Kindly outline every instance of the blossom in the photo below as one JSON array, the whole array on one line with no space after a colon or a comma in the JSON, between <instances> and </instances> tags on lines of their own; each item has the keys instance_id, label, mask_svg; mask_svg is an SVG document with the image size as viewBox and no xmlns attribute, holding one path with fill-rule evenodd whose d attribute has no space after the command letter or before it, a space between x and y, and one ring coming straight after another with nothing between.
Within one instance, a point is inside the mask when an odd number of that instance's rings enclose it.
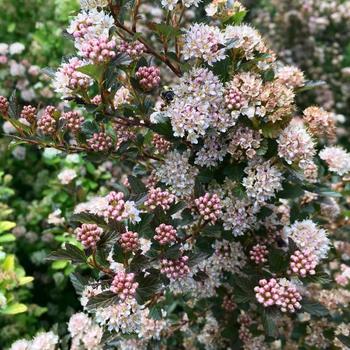
<instances>
[{"instance_id":1,"label":"blossom","mask_svg":"<svg viewBox=\"0 0 350 350\"><path fill-rule=\"evenodd\" d=\"M20 54L25 50L25 46L21 43L17 42L12 44L9 46L9 51L10 55L13 55Z\"/></svg>"},{"instance_id":2,"label":"blossom","mask_svg":"<svg viewBox=\"0 0 350 350\"><path fill-rule=\"evenodd\" d=\"M234 26L230 25L226 27L224 34L227 42L232 41L235 49L241 49L246 59L254 59L254 51L262 53L266 51L266 48L262 38L258 31L248 25L238 25Z\"/></svg>"},{"instance_id":3,"label":"blossom","mask_svg":"<svg viewBox=\"0 0 350 350\"><path fill-rule=\"evenodd\" d=\"M300 250L309 252L315 255L318 260L322 259L326 257L329 249L330 242L327 236L327 232L323 229L318 227L313 221L309 220L305 220L301 221L297 221L289 227L285 227L285 234L292 239Z\"/></svg>"},{"instance_id":4,"label":"blossom","mask_svg":"<svg viewBox=\"0 0 350 350\"><path fill-rule=\"evenodd\" d=\"M88 328L91 326L91 319L85 314L80 312L73 315L71 317L68 323L68 329L72 337L74 337L78 335L82 335L86 330Z\"/></svg>"},{"instance_id":5,"label":"blossom","mask_svg":"<svg viewBox=\"0 0 350 350\"><path fill-rule=\"evenodd\" d=\"M304 85L305 83L305 78L303 73L299 68L292 66L282 66L277 69L276 74L276 78L289 87L295 89Z\"/></svg>"},{"instance_id":6,"label":"blossom","mask_svg":"<svg viewBox=\"0 0 350 350\"><path fill-rule=\"evenodd\" d=\"M247 175L243 180L243 186L245 187L248 197L252 199L257 201L257 205L264 203L270 199L274 197L277 191L282 190L282 185L283 175L276 166L272 165L270 161L261 162L255 161L251 161L248 165L244 170Z\"/></svg>"},{"instance_id":7,"label":"blossom","mask_svg":"<svg viewBox=\"0 0 350 350\"><path fill-rule=\"evenodd\" d=\"M164 112L171 122L175 136L186 137L191 143L197 143L199 137L205 136L207 129L211 127L215 128L220 132L225 132L229 127L234 125L236 121L227 112L223 104L223 86L218 77L207 69L201 68L194 68L180 79L178 84L173 87L175 97Z\"/></svg>"},{"instance_id":8,"label":"blossom","mask_svg":"<svg viewBox=\"0 0 350 350\"><path fill-rule=\"evenodd\" d=\"M78 92L80 90L85 90L91 85L92 81L88 76L78 71L77 69L87 64L87 62L80 59L76 57L72 57L67 63L64 63L60 66L55 74L55 78L53 84L55 91L62 95L66 97L74 95L74 92Z\"/></svg>"},{"instance_id":9,"label":"blossom","mask_svg":"<svg viewBox=\"0 0 350 350\"><path fill-rule=\"evenodd\" d=\"M195 178L198 173L198 169L189 164L189 154L190 153L186 152L182 154L176 151L168 153L166 158L164 164L155 171L161 182L162 182L169 186L175 195L182 196L190 195L193 190L195 182Z\"/></svg>"},{"instance_id":10,"label":"blossom","mask_svg":"<svg viewBox=\"0 0 350 350\"><path fill-rule=\"evenodd\" d=\"M29 350L30 342L24 339L20 339L22 340L18 340L12 344L9 350Z\"/></svg>"},{"instance_id":11,"label":"blossom","mask_svg":"<svg viewBox=\"0 0 350 350\"><path fill-rule=\"evenodd\" d=\"M299 164L301 161L310 160L313 158L316 152L314 142L310 134L306 130L304 126L297 124L292 123L282 131L277 141L278 145L278 154L280 157L285 159L288 164L294 163Z\"/></svg>"},{"instance_id":12,"label":"blossom","mask_svg":"<svg viewBox=\"0 0 350 350\"><path fill-rule=\"evenodd\" d=\"M350 153L346 152L342 147L336 146L332 146L330 147L325 147L319 154L320 158L326 162L328 166L330 171L334 172L341 176L349 172L350 170Z\"/></svg>"},{"instance_id":13,"label":"blossom","mask_svg":"<svg viewBox=\"0 0 350 350\"><path fill-rule=\"evenodd\" d=\"M83 10L87 10L94 9L98 7L102 7L101 8L108 6L108 0L80 0L80 5Z\"/></svg>"},{"instance_id":14,"label":"blossom","mask_svg":"<svg viewBox=\"0 0 350 350\"><path fill-rule=\"evenodd\" d=\"M76 48L80 50L83 44L88 40L93 39L97 39L102 36L108 37L110 29L114 26L114 19L108 14L103 11L98 11L97 9L93 9L88 11L83 11L76 16L70 23L69 27L67 28L67 32L72 35L75 39L75 44Z\"/></svg>"},{"instance_id":15,"label":"blossom","mask_svg":"<svg viewBox=\"0 0 350 350\"><path fill-rule=\"evenodd\" d=\"M188 60L192 58L199 58L203 60L210 65L225 58L225 49L220 46L225 46L226 42L225 36L218 27L211 26L201 23L195 23L185 32L184 45L182 50L185 60Z\"/></svg>"},{"instance_id":16,"label":"blossom","mask_svg":"<svg viewBox=\"0 0 350 350\"><path fill-rule=\"evenodd\" d=\"M309 130L312 135L320 137L324 135L333 140L335 136L335 119L333 114L328 112L321 108L313 106L306 108L303 112L303 118Z\"/></svg>"},{"instance_id":17,"label":"blossom","mask_svg":"<svg viewBox=\"0 0 350 350\"><path fill-rule=\"evenodd\" d=\"M35 336L30 345L29 350L55 350L57 343L58 345L59 339L57 335L50 331L51 332L44 333L40 333Z\"/></svg>"},{"instance_id":18,"label":"blossom","mask_svg":"<svg viewBox=\"0 0 350 350\"><path fill-rule=\"evenodd\" d=\"M0 43L0 55L4 55L8 54L9 49L9 45L5 43Z\"/></svg>"},{"instance_id":19,"label":"blossom","mask_svg":"<svg viewBox=\"0 0 350 350\"><path fill-rule=\"evenodd\" d=\"M59 173L57 177L61 184L66 185L73 181L77 176L77 174L75 170L73 169L64 169Z\"/></svg>"}]
</instances>

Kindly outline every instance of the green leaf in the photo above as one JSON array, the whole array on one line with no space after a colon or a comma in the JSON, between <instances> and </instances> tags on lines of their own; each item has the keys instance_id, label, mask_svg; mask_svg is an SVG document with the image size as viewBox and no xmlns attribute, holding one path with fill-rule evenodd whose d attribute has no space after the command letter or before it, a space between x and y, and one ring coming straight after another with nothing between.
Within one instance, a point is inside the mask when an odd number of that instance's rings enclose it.
<instances>
[{"instance_id":1,"label":"green leaf","mask_svg":"<svg viewBox=\"0 0 350 350\"><path fill-rule=\"evenodd\" d=\"M287 268L289 263L289 259L286 255L282 250L274 248L270 250L268 258L269 263L271 271L277 273L285 271Z\"/></svg>"},{"instance_id":2,"label":"green leaf","mask_svg":"<svg viewBox=\"0 0 350 350\"><path fill-rule=\"evenodd\" d=\"M21 303L15 303L8 306L1 310L0 309L0 313L7 315L13 315L21 313L26 312L28 308L27 307L27 306Z\"/></svg>"},{"instance_id":3,"label":"green leaf","mask_svg":"<svg viewBox=\"0 0 350 350\"><path fill-rule=\"evenodd\" d=\"M262 319L263 326L267 335L270 337L275 338L277 338L279 335L278 329L276 325L276 320L273 314L268 311L263 310Z\"/></svg>"},{"instance_id":4,"label":"green leaf","mask_svg":"<svg viewBox=\"0 0 350 350\"><path fill-rule=\"evenodd\" d=\"M118 296L114 293L110 291L106 291L90 298L87 304L87 309L92 310L99 308L104 308L114 304L118 301Z\"/></svg>"},{"instance_id":5,"label":"green leaf","mask_svg":"<svg viewBox=\"0 0 350 350\"><path fill-rule=\"evenodd\" d=\"M101 81L103 78L104 72L106 68L105 65L90 64L77 68L77 72L78 71L84 74L85 74L93 79L98 82L102 82Z\"/></svg>"},{"instance_id":6,"label":"green leaf","mask_svg":"<svg viewBox=\"0 0 350 350\"><path fill-rule=\"evenodd\" d=\"M162 318L162 316L161 307L157 304L149 308L149 318L156 320L161 320Z\"/></svg>"},{"instance_id":7,"label":"green leaf","mask_svg":"<svg viewBox=\"0 0 350 350\"><path fill-rule=\"evenodd\" d=\"M326 84L325 81L307 81L303 87L299 88L294 92L299 93L315 89L316 88L320 87Z\"/></svg>"},{"instance_id":8,"label":"green leaf","mask_svg":"<svg viewBox=\"0 0 350 350\"><path fill-rule=\"evenodd\" d=\"M166 23L161 23L159 24L152 24L152 28L154 25L154 28L157 34L161 36L165 36L167 38L176 37L181 35L181 31L177 28L174 28L174 26L165 24Z\"/></svg>"},{"instance_id":9,"label":"green leaf","mask_svg":"<svg viewBox=\"0 0 350 350\"><path fill-rule=\"evenodd\" d=\"M187 203L182 201L181 201L177 203L172 205L168 211L167 212L168 215L172 215L182 210L187 207Z\"/></svg>"},{"instance_id":10,"label":"green leaf","mask_svg":"<svg viewBox=\"0 0 350 350\"><path fill-rule=\"evenodd\" d=\"M12 229L16 226L16 223L15 222L7 221L0 221L0 234L2 234L4 232L8 231Z\"/></svg>"},{"instance_id":11,"label":"green leaf","mask_svg":"<svg viewBox=\"0 0 350 350\"><path fill-rule=\"evenodd\" d=\"M23 276L25 277L20 277L19 280L19 285L24 285L30 283L34 280L34 277L28 276Z\"/></svg>"},{"instance_id":12,"label":"green leaf","mask_svg":"<svg viewBox=\"0 0 350 350\"><path fill-rule=\"evenodd\" d=\"M155 293L159 291L161 286L161 282L160 278L159 271L155 270L153 272L145 277L146 276L139 276L135 279L139 284L139 286L136 291L136 299L138 303L142 305L143 304L153 297Z\"/></svg>"},{"instance_id":13,"label":"green leaf","mask_svg":"<svg viewBox=\"0 0 350 350\"><path fill-rule=\"evenodd\" d=\"M47 258L47 260L55 261L56 260L69 260L73 263L86 263L87 261L87 257L84 251L81 250L77 247L71 244L66 243L64 248L58 249L58 250L51 253Z\"/></svg>"},{"instance_id":14,"label":"green leaf","mask_svg":"<svg viewBox=\"0 0 350 350\"><path fill-rule=\"evenodd\" d=\"M132 190L135 194L143 194L147 192L147 188L146 187L141 180L137 178L134 176L128 176L128 181L129 179L130 186Z\"/></svg>"},{"instance_id":15,"label":"green leaf","mask_svg":"<svg viewBox=\"0 0 350 350\"><path fill-rule=\"evenodd\" d=\"M312 302L308 300L304 300L302 304L302 307L304 311L314 316L322 317L328 315L329 313L328 309L324 306L321 304L316 302Z\"/></svg>"},{"instance_id":16,"label":"green leaf","mask_svg":"<svg viewBox=\"0 0 350 350\"><path fill-rule=\"evenodd\" d=\"M350 337L348 336L346 336L342 334L336 336L346 347L350 348Z\"/></svg>"},{"instance_id":17,"label":"green leaf","mask_svg":"<svg viewBox=\"0 0 350 350\"><path fill-rule=\"evenodd\" d=\"M106 232L108 228L109 230L109 226L108 226L103 218L99 216L85 212L83 212L81 213L72 215L70 219L70 221L74 222L78 222L82 224L95 224L106 230Z\"/></svg>"},{"instance_id":18,"label":"green leaf","mask_svg":"<svg viewBox=\"0 0 350 350\"><path fill-rule=\"evenodd\" d=\"M63 260L57 260L52 263L52 268L55 270L61 270L65 268L67 266L68 262L69 261Z\"/></svg>"},{"instance_id":19,"label":"green leaf","mask_svg":"<svg viewBox=\"0 0 350 350\"><path fill-rule=\"evenodd\" d=\"M78 273L73 273L69 275L71 282L77 294L80 295L82 294L85 288L85 286L88 282L86 278L82 276Z\"/></svg>"},{"instance_id":20,"label":"green leaf","mask_svg":"<svg viewBox=\"0 0 350 350\"><path fill-rule=\"evenodd\" d=\"M139 251L132 260L129 266L129 270L132 272L139 272L139 271L148 267L149 262L149 258L148 258Z\"/></svg>"},{"instance_id":21,"label":"green leaf","mask_svg":"<svg viewBox=\"0 0 350 350\"><path fill-rule=\"evenodd\" d=\"M16 237L12 234L6 234L1 236L0 237L0 244L4 243L8 243L12 242L16 240Z\"/></svg>"}]
</instances>

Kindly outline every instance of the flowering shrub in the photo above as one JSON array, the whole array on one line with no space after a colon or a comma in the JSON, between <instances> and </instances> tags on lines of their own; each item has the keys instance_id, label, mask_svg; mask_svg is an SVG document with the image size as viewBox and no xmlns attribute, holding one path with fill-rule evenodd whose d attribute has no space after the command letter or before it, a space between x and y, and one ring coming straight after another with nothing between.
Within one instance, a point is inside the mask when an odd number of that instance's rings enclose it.
<instances>
[{"instance_id":1,"label":"flowering shrub","mask_svg":"<svg viewBox=\"0 0 350 350\"><path fill-rule=\"evenodd\" d=\"M345 265L337 279L342 287L331 284L333 275L328 272L327 258L335 256L331 243L335 229L347 225L336 200L345 186L349 153L334 146L319 147L319 138L325 144L334 139L335 122L332 115L319 107L300 113L294 98L310 84L297 69L285 69L282 74L276 57L255 29L242 23L246 11L237 1L231 6L215 1L206 8L207 23L194 23L183 28L183 13L190 6L202 6L199 1L161 1L157 14L163 21L152 21L140 11L141 0L131 4L124 2L82 0L83 10L71 22L68 29L77 50L77 56L63 62L56 72L54 84L57 92L72 102L72 107L63 111L51 105L34 118L24 118L15 98L1 100L0 109L4 119L12 124L18 132L11 136L13 140L81 155L87 161L117 160L124 177L110 185L110 192L78 204L73 215L66 214L73 236L48 257L56 263L69 261L83 271L70 274L85 313L77 313L69 321L71 348L94 349L108 345L124 349L148 348L267 349L273 345L282 348L345 346L349 340L349 329L339 316L350 301L346 288L348 272ZM27 346L31 349L41 348L54 349L58 343L65 349L66 341L51 332L37 335ZM59 175L62 183L72 181L74 174L67 172ZM339 250L349 250L347 243L339 240ZM162 81L171 82L172 88L163 87Z\"/></svg>"}]
</instances>

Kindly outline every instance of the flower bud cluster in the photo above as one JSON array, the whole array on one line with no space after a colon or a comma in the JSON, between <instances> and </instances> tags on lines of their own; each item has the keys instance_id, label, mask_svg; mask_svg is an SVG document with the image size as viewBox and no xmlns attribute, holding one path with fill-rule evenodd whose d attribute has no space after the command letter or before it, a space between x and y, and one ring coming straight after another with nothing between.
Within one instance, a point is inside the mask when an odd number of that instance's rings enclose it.
<instances>
[{"instance_id":1,"label":"flower bud cluster","mask_svg":"<svg viewBox=\"0 0 350 350\"><path fill-rule=\"evenodd\" d=\"M138 283L134 281L135 276L134 273L126 273L122 271L120 272L119 272L115 275L111 285L110 290L114 293L118 294L121 300L125 300L129 298L134 298L137 289L139 284Z\"/></svg>"},{"instance_id":2,"label":"flower bud cluster","mask_svg":"<svg viewBox=\"0 0 350 350\"><path fill-rule=\"evenodd\" d=\"M141 86L146 90L151 90L155 88L159 85L161 80L160 75L160 70L158 67L152 66L149 67L143 66L138 69L136 73L136 77L137 77Z\"/></svg>"},{"instance_id":3,"label":"flower bud cluster","mask_svg":"<svg viewBox=\"0 0 350 350\"><path fill-rule=\"evenodd\" d=\"M180 258L176 260L164 259L161 260L161 273L165 274L169 279L174 280L179 279L189 274L190 270L188 263L189 257L185 255L180 257Z\"/></svg>"},{"instance_id":4,"label":"flower bud cluster","mask_svg":"<svg viewBox=\"0 0 350 350\"><path fill-rule=\"evenodd\" d=\"M164 191L160 188L159 187L155 188L151 187L149 191L147 197L147 199L144 204L147 207L151 210L153 210L158 206L162 207L163 210L168 210L175 199L175 198L176 197L166 190Z\"/></svg>"},{"instance_id":5,"label":"flower bud cluster","mask_svg":"<svg viewBox=\"0 0 350 350\"><path fill-rule=\"evenodd\" d=\"M55 133L56 132L57 124L54 114L57 112L56 108L52 106L47 106L44 112L44 113L38 121L37 124L38 130L44 134L45 135L51 135Z\"/></svg>"},{"instance_id":6,"label":"flower bud cluster","mask_svg":"<svg viewBox=\"0 0 350 350\"><path fill-rule=\"evenodd\" d=\"M102 228L101 228L95 224L83 224L82 226L75 229L75 233L76 235L78 240L83 244L85 248L95 248L97 243L100 239L103 232Z\"/></svg>"},{"instance_id":7,"label":"flower bud cluster","mask_svg":"<svg viewBox=\"0 0 350 350\"><path fill-rule=\"evenodd\" d=\"M171 225L167 225L163 223L160 225L155 229L156 235L154 235L154 239L158 241L162 245L169 244L176 241L177 236L177 232L175 228Z\"/></svg>"},{"instance_id":8,"label":"flower bud cluster","mask_svg":"<svg viewBox=\"0 0 350 350\"><path fill-rule=\"evenodd\" d=\"M217 194L212 194L206 193L205 195L196 199L195 200L195 204L200 214L205 221L209 221L211 224L215 224L215 223L219 218L222 213L222 208L220 199Z\"/></svg>"},{"instance_id":9,"label":"flower bud cluster","mask_svg":"<svg viewBox=\"0 0 350 350\"><path fill-rule=\"evenodd\" d=\"M122 248L125 252L130 252L135 251L139 248L140 244L138 233L130 231L127 231L121 235L119 242Z\"/></svg>"},{"instance_id":10,"label":"flower bud cluster","mask_svg":"<svg viewBox=\"0 0 350 350\"><path fill-rule=\"evenodd\" d=\"M94 133L92 138L88 139L87 142L91 150L95 151L96 152L106 152L112 148L113 144L112 138L109 136L104 132L100 132L98 133Z\"/></svg>"}]
</instances>

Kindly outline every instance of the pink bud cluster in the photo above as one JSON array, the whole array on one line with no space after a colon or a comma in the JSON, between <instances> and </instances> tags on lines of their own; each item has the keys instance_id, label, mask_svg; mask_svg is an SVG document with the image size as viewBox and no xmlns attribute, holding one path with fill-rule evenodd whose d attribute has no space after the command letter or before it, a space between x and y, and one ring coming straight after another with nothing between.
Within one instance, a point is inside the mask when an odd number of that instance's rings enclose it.
<instances>
[{"instance_id":1,"label":"pink bud cluster","mask_svg":"<svg viewBox=\"0 0 350 350\"><path fill-rule=\"evenodd\" d=\"M245 104L245 100L241 92L235 87L232 87L227 90L226 91L224 96L226 107L230 110L240 110Z\"/></svg>"},{"instance_id":2,"label":"pink bud cluster","mask_svg":"<svg viewBox=\"0 0 350 350\"><path fill-rule=\"evenodd\" d=\"M267 307L275 305L279 307L282 312L290 312L292 313L301 308L300 302L302 298L300 294L297 290L295 286L290 283L283 285L279 283L276 279L273 278L269 280L263 279L259 281L259 286L255 287L254 290L256 294L257 301Z\"/></svg>"},{"instance_id":3,"label":"pink bud cluster","mask_svg":"<svg viewBox=\"0 0 350 350\"><path fill-rule=\"evenodd\" d=\"M113 146L113 142L110 136L109 136L104 132L100 132L98 133L94 133L92 138L88 139L87 142L91 150L95 151L96 152L105 152L109 150Z\"/></svg>"},{"instance_id":4,"label":"pink bud cluster","mask_svg":"<svg viewBox=\"0 0 350 350\"><path fill-rule=\"evenodd\" d=\"M125 300L128 298L132 298L134 297L136 293L136 289L138 288L138 283L133 281L135 276L134 273L132 273L118 272L114 277L110 289L112 292L118 294L121 300Z\"/></svg>"},{"instance_id":5,"label":"pink bud cluster","mask_svg":"<svg viewBox=\"0 0 350 350\"><path fill-rule=\"evenodd\" d=\"M2 96L0 96L0 113L5 114L3 115L7 115L9 106L9 103L6 97Z\"/></svg>"},{"instance_id":6,"label":"pink bud cluster","mask_svg":"<svg viewBox=\"0 0 350 350\"><path fill-rule=\"evenodd\" d=\"M257 245L253 246L249 253L250 257L251 260L257 264L262 264L266 262L267 262L267 258L268 252L266 245L256 244Z\"/></svg>"},{"instance_id":7,"label":"pink bud cluster","mask_svg":"<svg viewBox=\"0 0 350 350\"><path fill-rule=\"evenodd\" d=\"M156 235L154 235L154 239L158 241L161 245L169 244L176 241L177 236L177 232L175 228L171 225L167 225L163 223L160 225L155 229Z\"/></svg>"},{"instance_id":8,"label":"pink bud cluster","mask_svg":"<svg viewBox=\"0 0 350 350\"><path fill-rule=\"evenodd\" d=\"M78 58L74 57L70 59L68 63L63 64L59 69L59 73L65 76L67 80L67 87L72 90L87 89L89 86L91 81L89 77L86 75L78 71L77 68L84 66L86 63Z\"/></svg>"},{"instance_id":9,"label":"pink bud cluster","mask_svg":"<svg viewBox=\"0 0 350 350\"><path fill-rule=\"evenodd\" d=\"M44 112L44 113L38 121L37 124L38 129L44 134L47 135L51 135L55 133L57 124L54 115L57 111L55 107L51 106L47 106Z\"/></svg>"},{"instance_id":10,"label":"pink bud cluster","mask_svg":"<svg viewBox=\"0 0 350 350\"><path fill-rule=\"evenodd\" d=\"M125 252L130 252L135 251L139 248L140 244L138 233L130 231L127 231L121 235L119 242L122 248Z\"/></svg>"},{"instance_id":11,"label":"pink bud cluster","mask_svg":"<svg viewBox=\"0 0 350 350\"><path fill-rule=\"evenodd\" d=\"M161 260L161 273L165 274L169 279L175 280L185 276L190 272L190 267L189 269L188 263L189 257L187 256L183 256L176 260L164 259Z\"/></svg>"},{"instance_id":12,"label":"pink bud cluster","mask_svg":"<svg viewBox=\"0 0 350 350\"><path fill-rule=\"evenodd\" d=\"M297 310L301 308L301 306L300 301L303 299L295 286L291 284L287 285L289 286L284 286L283 289L281 301L280 306L280 310L283 312L289 312L293 313Z\"/></svg>"},{"instance_id":13,"label":"pink bud cluster","mask_svg":"<svg viewBox=\"0 0 350 350\"><path fill-rule=\"evenodd\" d=\"M156 188L150 188L149 193L148 191L147 199L144 204L145 204L145 206L152 210L153 210L158 206L162 207L163 210L168 210L175 199L175 196L170 193L171 192L166 191L162 191L162 189L158 187Z\"/></svg>"},{"instance_id":14,"label":"pink bud cluster","mask_svg":"<svg viewBox=\"0 0 350 350\"><path fill-rule=\"evenodd\" d=\"M84 122L84 118L79 112L75 111L70 111L63 114L62 119L66 121L66 128L72 132L74 133L79 131L83 122Z\"/></svg>"},{"instance_id":15,"label":"pink bud cluster","mask_svg":"<svg viewBox=\"0 0 350 350\"><path fill-rule=\"evenodd\" d=\"M115 50L116 44L114 40L109 40L109 38L103 36L99 38L92 38L82 45L82 55L86 58L96 63L102 63L108 61L113 58L114 58L116 54Z\"/></svg>"},{"instance_id":16,"label":"pink bud cluster","mask_svg":"<svg viewBox=\"0 0 350 350\"><path fill-rule=\"evenodd\" d=\"M125 206L124 195L122 192L118 192L112 191L107 195L108 207L105 213L105 217L110 218L117 221L122 221L126 219L125 212Z\"/></svg>"},{"instance_id":17,"label":"pink bud cluster","mask_svg":"<svg viewBox=\"0 0 350 350\"><path fill-rule=\"evenodd\" d=\"M136 77L137 77L141 86L146 90L151 90L158 86L159 85L161 80L160 75L160 69L157 67L153 66L147 67L148 66L143 66L138 69L136 73Z\"/></svg>"},{"instance_id":18,"label":"pink bud cluster","mask_svg":"<svg viewBox=\"0 0 350 350\"><path fill-rule=\"evenodd\" d=\"M170 149L171 145L171 143L164 138L157 134L154 134L152 142L158 153L163 154L167 153Z\"/></svg>"},{"instance_id":19,"label":"pink bud cluster","mask_svg":"<svg viewBox=\"0 0 350 350\"><path fill-rule=\"evenodd\" d=\"M76 228L74 232L75 232L76 235L78 240L83 244L85 248L95 248L97 243L100 239L103 232L102 228L101 228L95 224L84 224L80 227Z\"/></svg>"},{"instance_id":20,"label":"pink bud cluster","mask_svg":"<svg viewBox=\"0 0 350 350\"><path fill-rule=\"evenodd\" d=\"M93 26L93 21L89 18L85 18L84 21L81 21L77 23L76 24L75 30L70 34L72 34L74 38L84 38L88 32L89 27Z\"/></svg>"},{"instance_id":21,"label":"pink bud cluster","mask_svg":"<svg viewBox=\"0 0 350 350\"><path fill-rule=\"evenodd\" d=\"M199 213L203 218L205 221L209 221L211 224L215 224L215 223L219 218L222 213L222 208L220 199L217 194L212 194L206 193L205 195L196 199L195 200L195 204L197 208Z\"/></svg>"},{"instance_id":22,"label":"pink bud cluster","mask_svg":"<svg viewBox=\"0 0 350 350\"><path fill-rule=\"evenodd\" d=\"M311 252L305 251L304 252L297 250L291 255L290 260L290 264L288 272L290 274L294 273L302 277L306 277L308 274L311 275L315 275L316 272L315 269L317 265L317 257L313 254Z\"/></svg>"},{"instance_id":23,"label":"pink bud cluster","mask_svg":"<svg viewBox=\"0 0 350 350\"><path fill-rule=\"evenodd\" d=\"M37 109L34 107L30 105L25 105L27 106L24 106L21 112L21 118L23 118L30 123L32 123L35 121L36 117Z\"/></svg>"},{"instance_id":24,"label":"pink bud cluster","mask_svg":"<svg viewBox=\"0 0 350 350\"><path fill-rule=\"evenodd\" d=\"M231 312L235 310L237 306L232 297L233 296L225 295L223 299L222 306L223 309L229 312Z\"/></svg>"},{"instance_id":25,"label":"pink bud cluster","mask_svg":"<svg viewBox=\"0 0 350 350\"><path fill-rule=\"evenodd\" d=\"M266 307L276 305L278 305L281 301L282 288L276 280L272 278L268 282L265 278L259 281L259 286L255 287L254 290L256 293L256 297L259 303L263 304Z\"/></svg>"},{"instance_id":26,"label":"pink bud cluster","mask_svg":"<svg viewBox=\"0 0 350 350\"><path fill-rule=\"evenodd\" d=\"M119 52L125 53L129 55L129 56L133 58L137 58L141 56L145 51L146 49L144 45L140 42L134 42L130 43L125 41L123 41L119 44L121 45L118 47Z\"/></svg>"},{"instance_id":27,"label":"pink bud cluster","mask_svg":"<svg viewBox=\"0 0 350 350\"><path fill-rule=\"evenodd\" d=\"M91 99L91 103L98 106L99 105L102 103L102 99L101 95L97 95L95 96Z\"/></svg>"}]
</instances>

